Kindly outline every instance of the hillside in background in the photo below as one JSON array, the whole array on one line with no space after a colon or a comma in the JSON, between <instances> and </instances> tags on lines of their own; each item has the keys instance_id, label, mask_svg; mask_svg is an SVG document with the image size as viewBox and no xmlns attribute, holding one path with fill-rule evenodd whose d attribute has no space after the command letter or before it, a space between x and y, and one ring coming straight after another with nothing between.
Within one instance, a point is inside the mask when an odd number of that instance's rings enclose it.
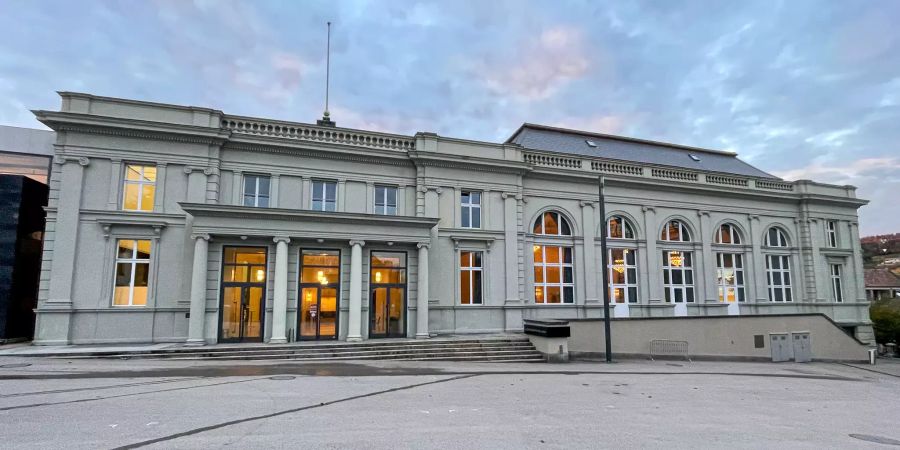
<instances>
[{"instance_id":1,"label":"hillside in background","mask_svg":"<svg viewBox=\"0 0 900 450\"><path fill-rule=\"evenodd\" d=\"M884 267L896 267L900 266L900 233L871 236L860 238L862 248L864 264L865 268Z\"/></svg>"}]
</instances>

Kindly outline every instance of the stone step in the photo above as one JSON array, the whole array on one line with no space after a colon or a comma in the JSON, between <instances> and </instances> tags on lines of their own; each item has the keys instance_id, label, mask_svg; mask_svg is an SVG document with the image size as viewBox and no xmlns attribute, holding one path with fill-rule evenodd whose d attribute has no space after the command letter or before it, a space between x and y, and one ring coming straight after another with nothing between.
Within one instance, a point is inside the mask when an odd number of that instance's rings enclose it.
<instances>
[{"instance_id":1,"label":"stone step","mask_svg":"<svg viewBox=\"0 0 900 450\"><path fill-rule=\"evenodd\" d=\"M534 348L529 342L523 343L495 344L472 344L450 345L416 346L391 345L327 348L308 347L287 349L278 349L256 348L252 350L237 351L231 352L226 351L212 352L197 350L190 352L151 354L119 354L96 356L85 356L85 358L94 358L113 359L126 357L136 359L169 359L185 357L203 357L211 359L218 359L224 357L238 355L249 356L304 355L328 354L332 355L372 351L384 352L399 351L442 351L446 352L512 350L516 349L523 350L533 350Z\"/></svg>"},{"instance_id":2,"label":"stone step","mask_svg":"<svg viewBox=\"0 0 900 450\"><path fill-rule=\"evenodd\" d=\"M450 353L444 352L417 352L413 351L401 352L367 352L349 353L329 356L321 355L266 355L258 356L236 355L220 357L216 360L231 361L297 360L309 361L332 360L471 360L524 360L543 361L543 356L535 350L530 351L514 350L504 351L479 351ZM206 360L210 358L198 357L177 357L173 360Z\"/></svg>"}]
</instances>

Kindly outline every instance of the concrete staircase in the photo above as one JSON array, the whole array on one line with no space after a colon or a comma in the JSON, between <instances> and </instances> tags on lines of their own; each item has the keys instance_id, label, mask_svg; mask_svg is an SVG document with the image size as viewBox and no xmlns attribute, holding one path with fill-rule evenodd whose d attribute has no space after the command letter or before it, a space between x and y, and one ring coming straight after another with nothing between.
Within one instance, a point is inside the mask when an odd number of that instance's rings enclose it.
<instances>
[{"instance_id":1,"label":"concrete staircase","mask_svg":"<svg viewBox=\"0 0 900 450\"><path fill-rule=\"evenodd\" d=\"M72 358L139 359L246 361L286 360L320 361L353 360L470 361L493 362L543 362L544 358L525 336L505 336L500 337L466 338L437 338L425 340L373 340L352 343L348 342L269 344L218 345L205 347L179 347L124 351L102 350L72 354L44 354L44 356Z\"/></svg>"}]
</instances>

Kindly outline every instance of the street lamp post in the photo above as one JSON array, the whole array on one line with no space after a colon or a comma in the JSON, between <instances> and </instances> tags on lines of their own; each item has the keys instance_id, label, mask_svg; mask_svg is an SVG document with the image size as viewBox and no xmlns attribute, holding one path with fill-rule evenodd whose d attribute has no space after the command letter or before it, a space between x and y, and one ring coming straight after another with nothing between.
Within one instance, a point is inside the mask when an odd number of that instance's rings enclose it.
<instances>
[{"instance_id":1,"label":"street lamp post","mask_svg":"<svg viewBox=\"0 0 900 450\"><path fill-rule=\"evenodd\" d=\"M609 271L607 241L607 227L605 201L604 193L605 181L603 176L599 176L599 207L601 223L600 231L602 287L604 311L605 350L606 362L612 363L611 350L611 330L609 288Z\"/></svg>"}]
</instances>

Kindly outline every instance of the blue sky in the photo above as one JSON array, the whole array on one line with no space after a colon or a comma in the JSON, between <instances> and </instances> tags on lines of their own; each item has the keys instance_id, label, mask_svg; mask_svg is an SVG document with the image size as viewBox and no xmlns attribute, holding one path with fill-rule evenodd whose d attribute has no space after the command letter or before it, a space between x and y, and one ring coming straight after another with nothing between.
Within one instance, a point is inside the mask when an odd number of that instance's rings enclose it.
<instances>
[{"instance_id":1,"label":"blue sky","mask_svg":"<svg viewBox=\"0 0 900 450\"><path fill-rule=\"evenodd\" d=\"M900 2L894 1L589 1L297 1L94 1L0 0L0 124L41 127L28 110L58 108L57 89L217 108L229 113L310 122L321 116L324 78L325 21L333 21L331 114L340 126L406 133L429 130L444 135L500 142L525 121L736 151L750 163L782 177L860 186L858 195L873 201L860 212L862 234L900 232L900 26Z\"/></svg>"}]
</instances>

